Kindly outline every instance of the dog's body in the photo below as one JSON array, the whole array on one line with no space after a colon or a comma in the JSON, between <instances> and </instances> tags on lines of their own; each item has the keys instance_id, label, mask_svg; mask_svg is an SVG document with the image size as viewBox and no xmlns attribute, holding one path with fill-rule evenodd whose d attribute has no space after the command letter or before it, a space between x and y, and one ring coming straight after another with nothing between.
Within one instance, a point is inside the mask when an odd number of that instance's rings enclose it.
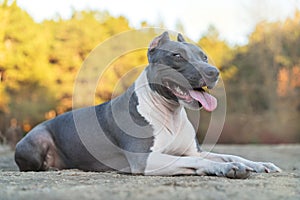
<instances>
[{"instance_id":1,"label":"dog's body","mask_svg":"<svg viewBox=\"0 0 300 200\"><path fill-rule=\"evenodd\" d=\"M101 171L116 170L122 172L135 173L149 175L170 175L185 174L225 176L235 178L247 178L251 171L260 172L276 172L281 170L271 163L260 163L251 161L235 156L207 153L201 151L197 141L195 131L186 114L184 106L195 108L201 106L210 112L216 108L216 99L203 90L202 87L213 88L217 83L219 72L216 68L208 64L206 55L196 46L185 42L183 38L179 33L177 42L170 41L167 31L151 42L148 52L149 65L130 88L122 95L106 103L93 107L85 108L66 113L37 126L20 141L16 148L15 159L21 171L38 171L47 170L52 168L61 169L75 168L87 171Z\"/></svg>"}]
</instances>

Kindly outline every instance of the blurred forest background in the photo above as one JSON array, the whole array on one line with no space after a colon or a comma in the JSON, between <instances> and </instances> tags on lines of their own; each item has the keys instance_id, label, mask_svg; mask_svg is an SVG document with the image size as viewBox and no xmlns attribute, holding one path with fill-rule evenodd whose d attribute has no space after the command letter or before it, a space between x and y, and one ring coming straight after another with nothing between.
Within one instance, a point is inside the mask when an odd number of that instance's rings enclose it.
<instances>
[{"instance_id":1,"label":"blurred forest background","mask_svg":"<svg viewBox=\"0 0 300 200\"><path fill-rule=\"evenodd\" d=\"M13 128L18 128L24 135L34 126L42 121L49 119L72 109L72 97L75 78L83 62L88 55L98 44L115 35L124 31L132 30L127 19L123 17L113 17L108 12L92 11L74 11L71 19L63 19L59 18L38 23L33 20L31 16L19 7L15 1L9 3L5 0L0 5L0 133L2 137ZM225 125L219 143L293 143L300 142L300 11L296 11L294 17L278 22L259 22L250 36L247 45L237 46L230 45L222 39L214 26L210 26L206 32L197 43L209 54L210 58L221 71L225 83L227 99L227 113ZM112 66L105 77L99 81L100 86L95 93L95 102L100 103L110 99L117 80L130 70L137 66L147 65L146 48L121 57L112 63ZM121 85L124 91L133 81L133 79L124 79ZM200 132L205 132L206 124L205 119L202 123ZM184 30L183 24L178 24L178 31ZM148 27L147 22L143 22L140 27ZM154 33L149 31L149 43ZM107 50L108 54L114 51L115 47ZM135 70L134 73L138 74L142 70ZM163 23L159 25L163 28Z\"/></svg>"}]
</instances>

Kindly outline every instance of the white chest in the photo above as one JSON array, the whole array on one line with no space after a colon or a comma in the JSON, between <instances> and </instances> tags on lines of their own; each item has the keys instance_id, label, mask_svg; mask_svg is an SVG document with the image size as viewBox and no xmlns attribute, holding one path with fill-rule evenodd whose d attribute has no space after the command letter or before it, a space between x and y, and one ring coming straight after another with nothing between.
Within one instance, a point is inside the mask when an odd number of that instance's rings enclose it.
<instances>
[{"instance_id":1,"label":"white chest","mask_svg":"<svg viewBox=\"0 0 300 200\"><path fill-rule=\"evenodd\" d=\"M151 124L154 130L154 140L153 147L150 149L155 152L160 152L169 154L174 155L182 155L186 154L191 151L197 151L195 140L195 133L194 129L191 124L187 118L184 109L180 115L172 116L166 116L165 120L156 121L152 121Z\"/></svg>"},{"instance_id":2,"label":"white chest","mask_svg":"<svg viewBox=\"0 0 300 200\"><path fill-rule=\"evenodd\" d=\"M193 152L197 152L197 149L195 139L196 136L195 131L192 125L189 121L186 114L185 110L183 109L178 113L169 113L162 110L153 110L146 107L139 106L138 110L141 114L151 125L153 129L154 139L153 145L151 149L154 152L160 152L173 155L183 155L188 154Z\"/></svg>"},{"instance_id":3,"label":"white chest","mask_svg":"<svg viewBox=\"0 0 300 200\"><path fill-rule=\"evenodd\" d=\"M154 140L151 149L154 152L160 152L172 155L185 155L197 152L197 148L195 140L196 135L194 129L192 125L189 121L186 113L183 107L178 108L174 110L170 109L170 105L166 105L165 103L159 95L151 91L147 83L147 79L143 73L136 82L136 88L135 92L137 96L140 104L136 107L138 111L152 127L153 129Z\"/></svg>"}]
</instances>

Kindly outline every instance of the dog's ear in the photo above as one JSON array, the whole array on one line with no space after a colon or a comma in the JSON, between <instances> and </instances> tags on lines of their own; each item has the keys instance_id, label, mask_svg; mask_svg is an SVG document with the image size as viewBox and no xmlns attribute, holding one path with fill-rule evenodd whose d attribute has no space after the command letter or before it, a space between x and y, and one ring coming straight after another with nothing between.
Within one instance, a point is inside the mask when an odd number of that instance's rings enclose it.
<instances>
[{"instance_id":1,"label":"dog's ear","mask_svg":"<svg viewBox=\"0 0 300 200\"><path fill-rule=\"evenodd\" d=\"M170 40L170 39L169 35L167 31L165 31L165 32L158 36L153 39L149 46L149 51L153 51L156 48L160 46L165 42Z\"/></svg>"},{"instance_id":2,"label":"dog's ear","mask_svg":"<svg viewBox=\"0 0 300 200\"><path fill-rule=\"evenodd\" d=\"M177 40L179 42L186 42L183 36L181 35L183 34L178 33Z\"/></svg>"}]
</instances>

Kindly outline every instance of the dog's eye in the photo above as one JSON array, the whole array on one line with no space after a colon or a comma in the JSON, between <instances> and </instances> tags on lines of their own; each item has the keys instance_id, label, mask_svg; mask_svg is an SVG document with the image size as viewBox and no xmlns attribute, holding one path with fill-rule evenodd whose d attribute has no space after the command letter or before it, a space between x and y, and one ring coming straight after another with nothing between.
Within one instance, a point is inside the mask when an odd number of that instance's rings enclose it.
<instances>
[{"instance_id":1,"label":"dog's eye","mask_svg":"<svg viewBox=\"0 0 300 200\"><path fill-rule=\"evenodd\" d=\"M205 55L203 55L203 61L207 62L208 61L208 57Z\"/></svg>"},{"instance_id":2,"label":"dog's eye","mask_svg":"<svg viewBox=\"0 0 300 200\"><path fill-rule=\"evenodd\" d=\"M181 59L183 57L178 53L173 53L172 56L178 59Z\"/></svg>"}]
</instances>

